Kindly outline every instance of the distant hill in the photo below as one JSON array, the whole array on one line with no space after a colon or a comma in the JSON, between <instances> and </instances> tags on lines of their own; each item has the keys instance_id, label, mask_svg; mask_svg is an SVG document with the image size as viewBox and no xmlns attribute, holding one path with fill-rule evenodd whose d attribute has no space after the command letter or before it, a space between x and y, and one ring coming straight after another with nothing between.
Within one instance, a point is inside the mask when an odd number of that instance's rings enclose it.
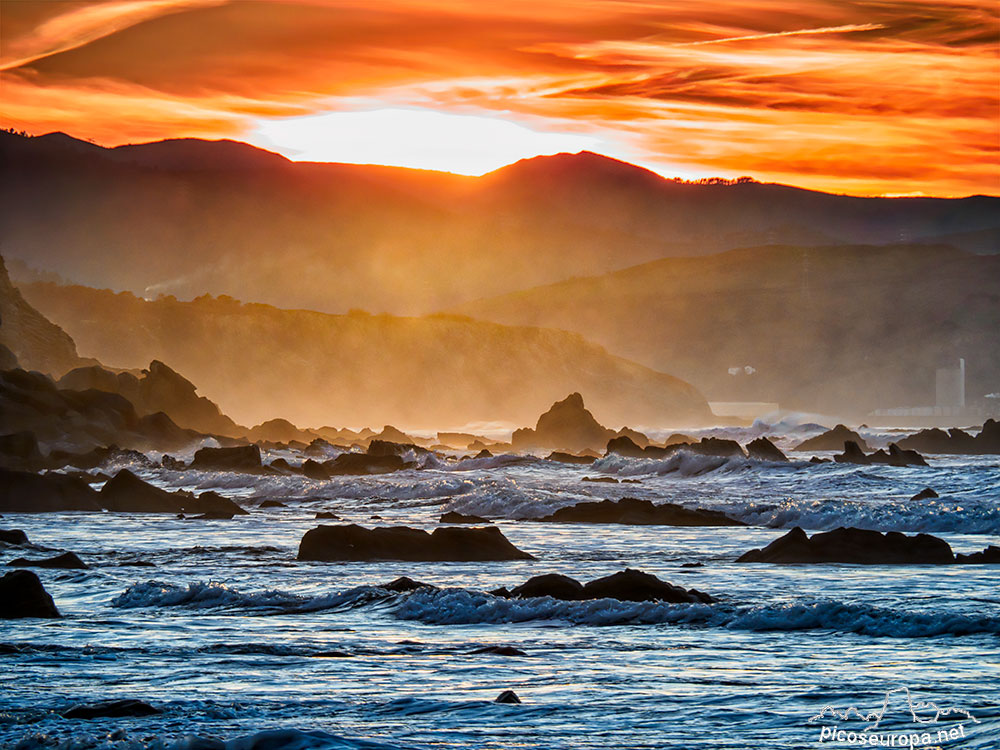
<instances>
[{"instance_id":1,"label":"distant hill","mask_svg":"<svg viewBox=\"0 0 1000 750\"><path fill-rule=\"evenodd\" d=\"M376 166L300 163L236 142L185 139L107 149L58 133L34 138L0 132L0 238L6 255L88 286L130 290L147 297L170 293L186 300L208 292L285 307L343 313L354 308L416 315L577 276L598 275L660 258L700 255L763 243L806 245L911 242L934 236L978 252L998 251L1000 199L980 196L958 200L850 198L755 182L696 184L667 180L636 166L586 152L527 159L480 178Z\"/></svg>"},{"instance_id":2,"label":"distant hill","mask_svg":"<svg viewBox=\"0 0 1000 750\"><path fill-rule=\"evenodd\" d=\"M199 391L241 424L254 424L279 416L301 425L331 424L352 426L394 424L409 428L450 428L474 422L533 423L540 412L570 391L583 393L595 416L607 425L659 426L704 424L712 421L705 399L691 386L673 377L611 355L575 334L527 327L510 327L453 316L410 318L363 314L335 315L242 303L229 298L200 298L188 303L169 299L147 301L130 294L46 283L23 284L25 297L67 328L83 351L111 367L139 367L153 360L166 361L198 385Z\"/></svg>"},{"instance_id":3,"label":"distant hill","mask_svg":"<svg viewBox=\"0 0 1000 750\"><path fill-rule=\"evenodd\" d=\"M36 370L58 377L73 368L92 363L78 356L74 341L64 330L47 319L26 301L10 281L3 258L0 256L0 369L8 369L17 366L31 370Z\"/></svg>"},{"instance_id":4,"label":"distant hill","mask_svg":"<svg viewBox=\"0 0 1000 750\"><path fill-rule=\"evenodd\" d=\"M935 368L955 365L960 356L967 360L967 392L971 400L1000 388L1000 256L976 256L946 246L907 246L757 247L697 258L666 259L601 276L581 278L460 306L454 311L511 325L539 325L579 332L616 354L675 374L696 385L712 401L769 401L788 408L862 417L876 407L935 405Z\"/></svg>"}]
</instances>

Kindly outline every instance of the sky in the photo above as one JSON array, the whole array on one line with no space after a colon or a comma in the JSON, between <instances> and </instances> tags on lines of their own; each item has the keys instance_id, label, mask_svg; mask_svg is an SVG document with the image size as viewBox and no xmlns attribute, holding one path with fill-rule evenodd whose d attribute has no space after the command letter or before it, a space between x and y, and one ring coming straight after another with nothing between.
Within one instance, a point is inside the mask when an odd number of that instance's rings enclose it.
<instances>
[{"instance_id":1,"label":"sky","mask_svg":"<svg viewBox=\"0 0 1000 750\"><path fill-rule=\"evenodd\" d=\"M178 137L241 139L295 159L387 164L479 174L534 155L586 149L629 161L670 177L744 176L832 192L862 195L1000 195L1000 4L946 0L713 0L505 0L498 2L463 0L109 0L94 2L0 0L0 125L37 134L58 130L108 146Z\"/></svg>"}]
</instances>

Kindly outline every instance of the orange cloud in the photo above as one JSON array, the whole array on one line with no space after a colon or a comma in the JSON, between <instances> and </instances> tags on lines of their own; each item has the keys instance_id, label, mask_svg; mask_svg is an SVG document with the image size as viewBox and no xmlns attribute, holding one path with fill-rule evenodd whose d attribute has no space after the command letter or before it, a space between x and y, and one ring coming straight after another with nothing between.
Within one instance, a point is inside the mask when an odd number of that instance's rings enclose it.
<instances>
[{"instance_id":1,"label":"orange cloud","mask_svg":"<svg viewBox=\"0 0 1000 750\"><path fill-rule=\"evenodd\" d=\"M936 195L1000 192L997 144L1000 139L1000 19L995 4L949 0L815 0L722 0L709 6L699 0L679 0L669 3L615 0L512 0L502 5L451 0L391 0L375 4L335 0L260 0L251 3L220 0L118 0L98 3L8 3L3 6L3 123L35 132L58 128L108 144L164 137L249 137L274 118L370 109L432 108L454 114L501 117L535 132L595 139L605 152L669 174L742 176L865 195L919 191Z\"/></svg>"}]
</instances>

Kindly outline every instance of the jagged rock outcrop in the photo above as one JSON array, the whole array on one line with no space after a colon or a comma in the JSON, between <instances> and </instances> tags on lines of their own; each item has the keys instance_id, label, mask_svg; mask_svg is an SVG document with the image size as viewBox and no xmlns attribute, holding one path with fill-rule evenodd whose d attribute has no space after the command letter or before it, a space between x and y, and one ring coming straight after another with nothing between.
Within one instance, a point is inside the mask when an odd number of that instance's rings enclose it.
<instances>
[{"instance_id":1,"label":"jagged rock outcrop","mask_svg":"<svg viewBox=\"0 0 1000 750\"><path fill-rule=\"evenodd\" d=\"M473 528L455 527L440 527L431 532L405 527L383 527L368 529L352 524L337 526L320 526L305 533L301 541L298 554L298 560L327 561L365 561L388 560L429 561L459 561L526 560L535 558L512 545L496 527Z\"/></svg>"},{"instance_id":2,"label":"jagged rock outcrop","mask_svg":"<svg viewBox=\"0 0 1000 750\"><path fill-rule=\"evenodd\" d=\"M796 527L764 548L749 551L740 557L736 562L751 563L841 563L864 564L945 564L954 562L955 558L948 543L934 536L922 534L910 537L898 532L891 531L884 534L876 531L842 527L829 532L818 533L809 538L800 527Z\"/></svg>"},{"instance_id":3,"label":"jagged rock outcrop","mask_svg":"<svg viewBox=\"0 0 1000 750\"><path fill-rule=\"evenodd\" d=\"M829 451L840 450L847 441L853 441L864 451L869 451L869 446L859 434L842 424L838 424L832 429L799 443L793 450L798 451Z\"/></svg>"},{"instance_id":4,"label":"jagged rock outcrop","mask_svg":"<svg viewBox=\"0 0 1000 750\"><path fill-rule=\"evenodd\" d=\"M940 429L926 429L902 439L897 443L901 449L915 450L921 453L964 454L978 455L989 454L1000 454L1000 423L993 419L987 419L978 434L974 436L958 428L952 428L946 432Z\"/></svg>"},{"instance_id":5,"label":"jagged rock outcrop","mask_svg":"<svg viewBox=\"0 0 1000 750\"><path fill-rule=\"evenodd\" d=\"M531 450L542 448L571 452L579 452L587 449L596 450L603 449L611 438L615 438L615 432L601 425L584 405L583 397L578 393L573 393L561 401L554 403L552 407L540 416L534 429L523 428L513 432L512 445L515 450Z\"/></svg>"},{"instance_id":6,"label":"jagged rock outcrop","mask_svg":"<svg viewBox=\"0 0 1000 750\"><path fill-rule=\"evenodd\" d=\"M679 505L668 503L654 505L651 501L627 497L617 501L585 502L559 509L547 516L529 520L554 523L603 523L637 525L700 526L746 526L743 522L732 518L721 512L707 509L689 509Z\"/></svg>"},{"instance_id":7,"label":"jagged rock outcrop","mask_svg":"<svg viewBox=\"0 0 1000 750\"><path fill-rule=\"evenodd\" d=\"M11 282L3 258L0 256L0 345L10 356L1 356L3 370L18 366L58 376L71 369L94 360L85 360L79 356L73 339L60 327L49 320L25 300L18 289Z\"/></svg>"},{"instance_id":8,"label":"jagged rock outcrop","mask_svg":"<svg viewBox=\"0 0 1000 750\"><path fill-rule=\"evenodd\" d=\"M767 438L762 436L750 442L746 446L746 450L749 457L756 460L778 462L788 462L788 457Z\"/></svg>"},{"instance_id":9,"label":"jagged rock outcrop","mask_svg":"<svg viewBox=\"0 0 1000 750\"><path fill-rule=\"evenodd\" d=\"M195 385L159 360L153 360L147 369L143 370L140 377L130 372L117 372L95 365L73 369L64 375L57 384L60 388L72 390L94 389L121 395L131 402L139 415L144 416L163 412L179 425L202 433L235 437L243 435L246 431L222 413L219 407L207 398L197 395Z\"/></svg>"},{"instance_id":10,"label":"jagged rock outcrop","mask_svg":"<svg viewBox=\"0 0 1000 750\"><path fill-rule=\"evenodd\" d=\"M895 443L890 443L887 451L881 449L866 455L855 441L847 441L844 445L844 453L834 456L834 461L841 463L848 463L864 465L877 464L884 464L894 466L927 466L925 459L915 451L902 449Z\"/></svg>"}]
</instances>

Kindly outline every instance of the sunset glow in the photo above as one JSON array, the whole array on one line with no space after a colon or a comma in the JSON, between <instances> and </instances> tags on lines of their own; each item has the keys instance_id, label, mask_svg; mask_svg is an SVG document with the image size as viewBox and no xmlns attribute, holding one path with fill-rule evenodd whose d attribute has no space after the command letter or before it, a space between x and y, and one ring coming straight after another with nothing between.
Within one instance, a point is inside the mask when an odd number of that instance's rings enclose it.
<instances>
[{"instance_id":1,"label":"sunset glow","mask_svg":"<svg viewBox=\"0 0 1000 750\"><path fill-rule=\"evenodd\" d=\"M3 3L2 125L39 133L60 130L107 145L183 136L244 139L297 158L380 163L478 173L530 155L586 148L641 164L668 176L743 176L859 195L921 192L942 196L1000 192L1000 77L998 12L994 3L930 0L896 3L769 0L665 3L549 0L475 4L446 0L396 0L371 4L329 0L137 0L98 3L26 2Z\"/></svg>"}]
</instances>

